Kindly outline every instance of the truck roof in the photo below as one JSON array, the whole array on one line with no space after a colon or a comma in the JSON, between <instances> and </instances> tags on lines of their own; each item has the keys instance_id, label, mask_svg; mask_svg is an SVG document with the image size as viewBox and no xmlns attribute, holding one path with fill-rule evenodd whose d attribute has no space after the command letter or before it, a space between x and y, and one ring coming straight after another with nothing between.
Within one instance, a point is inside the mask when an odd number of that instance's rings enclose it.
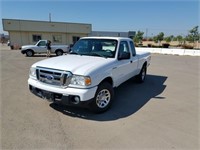
<instances>
[{"instance_id":1,"label":"truck roof","mask_svg":"<svg viewBox=\"0 0 200 150\"><path fill-rule=\"evenodd\" d=\"M125 37L107 37L104 36L100 37L83 37L80 39L108 39L121 40L128 40L132 41L132 39Z\"/></svg>"}]
</instances>

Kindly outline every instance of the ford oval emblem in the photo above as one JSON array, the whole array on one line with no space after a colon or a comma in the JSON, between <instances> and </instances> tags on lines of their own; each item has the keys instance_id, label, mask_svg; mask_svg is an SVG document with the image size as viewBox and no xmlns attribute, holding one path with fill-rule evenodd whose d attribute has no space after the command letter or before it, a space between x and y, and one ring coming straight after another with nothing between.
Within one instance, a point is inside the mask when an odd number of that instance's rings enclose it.
<instances>
[{"instance_id":1,"label":"ford oval emblem","mask_svg":"<svg viewBox=\"0 0 200 150\"><path fill-rule=\"evenodd\" d=\"M47 78L45 79L52 80L55 78L51 75L46 75L45 77Z\"/></svg>"}]
</instances>

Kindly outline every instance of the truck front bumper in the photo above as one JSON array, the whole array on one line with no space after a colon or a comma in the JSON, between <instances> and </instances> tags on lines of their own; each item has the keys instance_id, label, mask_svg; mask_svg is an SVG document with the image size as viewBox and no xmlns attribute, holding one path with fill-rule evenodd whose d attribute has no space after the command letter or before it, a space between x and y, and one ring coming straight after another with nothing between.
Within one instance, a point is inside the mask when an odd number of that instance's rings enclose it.
<instances>
[{"instance_id":1,"label":"truck front bumper","mask_svg":"<svg viewBox=\"0 0 200 150\"><path fill-rule=\"evenodd\" d=\"M93 99L95 95L97 88L97 86L87 89L69 88L71 87L65 88L61 88L53 86L48 85L40 82L36 80L29 78L28 82L30 91L35 95L53 102L59 102L66 105L72 105L83 106L83 105L87 106Z\"/></svg>"}]
</instances>

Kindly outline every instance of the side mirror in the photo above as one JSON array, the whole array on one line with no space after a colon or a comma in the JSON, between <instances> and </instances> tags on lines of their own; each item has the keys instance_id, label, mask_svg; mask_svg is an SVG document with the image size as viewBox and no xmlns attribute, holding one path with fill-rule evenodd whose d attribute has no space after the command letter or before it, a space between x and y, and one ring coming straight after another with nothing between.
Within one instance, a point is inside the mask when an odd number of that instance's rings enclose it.
<instances>
[{"instance_id":1,"label":"side mirror","mask_svg":"<svg viewBox=\"0 0 200 150\"><path fill-rule=\"evenodd\" d=\"M120 54L119 53L118 60L130 59L130 53L128 52L124 52Z\"/></svg>"}]
</instances>

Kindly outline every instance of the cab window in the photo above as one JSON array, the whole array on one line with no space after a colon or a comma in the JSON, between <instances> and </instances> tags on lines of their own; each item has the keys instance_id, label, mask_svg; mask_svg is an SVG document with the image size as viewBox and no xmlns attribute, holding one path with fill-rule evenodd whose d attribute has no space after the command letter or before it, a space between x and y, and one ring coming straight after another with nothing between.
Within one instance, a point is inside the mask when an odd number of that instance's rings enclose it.
<instances>
[{"instance_id":1,"label":"cab window","mask_svg":"<svg viewBox=\"0 0 200 150\"><path fill-rule=\"evenodd\" d=\"M127 41L123 41L121 42L120 42L118 55L120 55L125 52L128 53L130 53L129 47Z\"/></svg>"},{"instance_id":2,"label":"cab window","mask_svg":"<svg viewBox=\"0 0 200 150\"><path fill-rule=\"evenodd\" d=\"M46 46L46 42L44 41L40 41L38 44L38 46Z\"/></svg>"},{"instance_id":3,"label":"cab window","mask_svg":"<svg viewBox=\"0 0 200 150\"><path fill-rule=\"evenodd\" d=\"M135 56L136 54L135 47L132 41L130 41L130 47L132 52L132 56Z\"/></svg>"}]
</instances>

